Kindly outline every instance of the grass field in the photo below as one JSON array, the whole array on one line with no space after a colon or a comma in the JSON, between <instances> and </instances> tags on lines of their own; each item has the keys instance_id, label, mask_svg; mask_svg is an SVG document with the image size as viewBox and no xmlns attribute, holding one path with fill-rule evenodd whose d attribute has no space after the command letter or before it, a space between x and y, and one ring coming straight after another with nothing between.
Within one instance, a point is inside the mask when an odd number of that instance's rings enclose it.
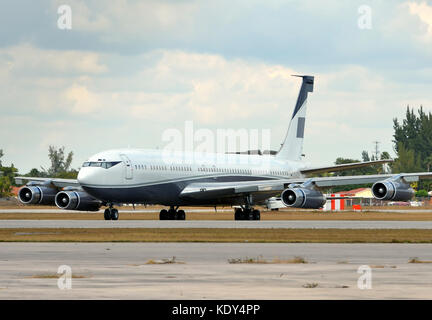
<instances>
[{"instance_id":1,"label":"grass field","mask_svg":"<svg viewBox=\"0 0 432 320\"><path fill-rule=\"evenodd\" d=\"M432 243L432 230L428 229L206 229L191 229L185 228L167 229L123 228L85 229L81 228L57 229L52 228L36 229L28 228L24 229L0 229L0 241L5 242L223 242L269 242L292 243L300 242L307 243Z\"/></svg>"}]
</instances>

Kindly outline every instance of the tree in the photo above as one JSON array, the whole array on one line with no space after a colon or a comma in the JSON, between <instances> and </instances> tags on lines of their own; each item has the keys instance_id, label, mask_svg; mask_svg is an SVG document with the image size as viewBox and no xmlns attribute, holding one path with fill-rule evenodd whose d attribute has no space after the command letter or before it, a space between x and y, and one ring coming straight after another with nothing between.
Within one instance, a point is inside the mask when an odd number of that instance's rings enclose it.
<instances>
[{"instance_id":1,"label":"tree","mask_svg":"<svg viewBox=\"0 0 432 320\"><path fill-rule=\"evenodd\" d=\"M416 158L420 163L420 170L426 170L428 157L432 155L432 113L425 114L421 105L418 111L418 115L415 114L413 109L407 106L406 116L401 125L397 119L393 119L394 125L394 140L395 150L399 156L399 147L403 145L404 151L411 150L414 152Z\"/></svg>"},{"instance_id":2,"label":"tree","mask_svg":"<svg viewBox=\"0 0 432 320\"><path fill-rule=\"evenodd\" d=\"M6 197L11 195L12 185L12 183L9 177L7 176L1 176L0 179L0 197Z\"/></svg>"},{"instance_id":3,"label":"tree","mask_svg":"<svg viewBox=\"0 0 432 320\"><path fill-rule=\"evenodd\" d=\"M0 170L2 174L2 177L7 178L7 183L11 185L12 186L17 185L15 184L15 180L14 178L18 170L15 168L13 164L12 163L10 167L0 167ZM6 183L5 181L2 182Z\"/></svg>"},{"instance_id":4,"label":"tree","mask_svg":"<svg viewBox=\"0 0 432 320\"><path fill-rule=\"evenodd\" d=\"M416 157L414 151L406 148L402 142L398 146L398 157L395 161L392 166L392 173L402 173L416 172L421 171L421 165L419 157Z\"/></svg>"},{"instance_id":5,"label":"tree","mask_svg":"<svg viewBox=\"0 0 432 320\"><path fill-rule=\"evenodd\" d=\"M54 177L58 177L61 175L65 175L65 173L72 172L76 170L70 169L73 157L73 151L69 152L65 160L64 146L57 149L53 146L49 146L49 150L48 156L51 162L51 167L47 170L43 169L47 176Z\"/></svg>"},{"instance_id":6,"label":"tree","mask_svg":"<svg viewBox=\"0 0 432 320\"><path fill-rule=\"evenodd\" d=\"M1 161L0 159L0 196L1 197L3 197L10 196L13 184L14 184L14 177L17 170L14 166L13 164L9 167L3 167ZM0 151L0 158L4 156L3 150L1 148Z\"/></svg>"},{"instance_id":7,"label":"tree","mask_svg":"<svg viewBox=\"0 0 432 320\"><path fill-rule=\"evenodd\" d=\"M401 124L397 119L393 119L394 127L394 141L395 150L397 154L397 158L392 167L395 172L429 171L432 164L432 112L426 113L421 105L416 114L408 105L405 117ZM418 187L430 190L432 186L432 181L421 180Z\"/></svg>"},{"instance_id":8,"label":"tree","mask_svg":"<svg viewBox=\"0 0 432 320\"><path fill-rule=\"evenodd\" d=\"M25 176L32 177L46 177L46 176L45 172L41 171L40 171L36 168L32 168L34 169L31 169L29 173L25 174Z\"/></svg>"},{"instance_id":9,"label":"tree","mask_svg":"<svg viewBox=\"0 0 432 320\"><path fill-rule=\"evenodd\" d=\"M418 190L415 194L415 196L420 198L421 197L423 198L428 197L428 191L423 189L422 190Z\"/></svg>"},{"instance_id":10,"label":"tree","mask_svg":"<svg viewBox=\"0 0 432 320\"><path fill-rule=\"evenodd\" d=\"M387 151L383 151L381 154L380 159L382 160L387 159L391 159L390 155Z\"/></svg>"},{"instance_id":11,"label":"tree","mask_svg":"<svg viewBox=\"0 0 432 320\"><path fill-rule=\"evenodd\" d=\"M426 158L427 171L429 172L431 171L432 163L432 154Z\"/></svg>"}]
</instances>

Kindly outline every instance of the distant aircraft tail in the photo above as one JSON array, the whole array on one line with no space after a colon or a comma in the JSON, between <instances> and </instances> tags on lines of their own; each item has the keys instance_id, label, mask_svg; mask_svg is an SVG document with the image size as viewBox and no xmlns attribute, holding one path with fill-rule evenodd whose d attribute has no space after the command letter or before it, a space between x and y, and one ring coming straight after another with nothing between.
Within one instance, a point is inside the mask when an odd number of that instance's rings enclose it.
<instances>
[{"instance_id":1,"label":"distant aircraft tail","mask_svg":"<svg viewBox=\"0 0 432 320\"><path fill-rule=\"evenodd\" d=\"M302 78L302 84L295 107L284 142L275 157L284 160L301 160L302 155L304 134L308 93L313 92L314 76L303 76L295 75Z\"/></svg>"}]
</instances>

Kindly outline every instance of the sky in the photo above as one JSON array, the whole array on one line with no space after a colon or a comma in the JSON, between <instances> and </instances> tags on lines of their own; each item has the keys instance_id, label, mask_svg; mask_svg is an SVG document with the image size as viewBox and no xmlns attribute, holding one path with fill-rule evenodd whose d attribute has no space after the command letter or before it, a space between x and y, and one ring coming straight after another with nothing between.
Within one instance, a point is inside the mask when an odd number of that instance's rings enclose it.
<instances>
[{"instance_id":1,"label":"sky","mask_svg":"<svg viewBox=\"0 0 432 320\"><path fill-rule=\"evenodd\" d=\"M393 149L393 118L403 119L407 105L416 108L422 105L426 111L432 111L432 1L307 1L249 0L233 1L157 0L133 1L9 0L0 3L0 148L4 151L3 165L14 164L23 174L32 168L49 167L48 146L53 145L74 152L72 167L77 168L91 155L107 149L128 147L139 148L165 148L164 131L176 129L183 133L186 123L193 123L194 129L207 129L215 132L219 129L269 130L271 134L271 148L277 150L285 135L301 83L293 74L315 75L314 92L309 96L304 145L305 160L314 165L332 164L337 157L361 159L361 151L374 151L374 141L380 141L379 149L395 156ZM68 12L59 9L63 4L69 7L71 16L64 16Z\"/></svg>"}]
</instances>

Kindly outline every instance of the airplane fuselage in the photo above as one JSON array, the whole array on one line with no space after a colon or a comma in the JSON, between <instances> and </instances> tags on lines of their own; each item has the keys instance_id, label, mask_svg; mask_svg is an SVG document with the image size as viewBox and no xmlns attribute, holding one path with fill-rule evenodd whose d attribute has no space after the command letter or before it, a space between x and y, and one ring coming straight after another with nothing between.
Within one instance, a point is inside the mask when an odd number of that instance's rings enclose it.
<instances>
[{"instance_id":1,"label":"airplane fuselage","mask_svg":"<svg viewBox=\"0 0 432 320\"><path fill-rule=\"evenodd\" d=\"M78 180L82 188L91 195L105 202L136 203L171 205L228 205L240 203L237 198L223 198L210 201L186 201L179 196L181 191L189 184L195 182L237 182L284 179L297 177L301 177L300 170L307 167L306 163L299 161L281 160L269 155L224 154L191 152L168 152L164 150L122 149L102 152L89 158L80 170Z\"/></svg>"}]
</instances>

